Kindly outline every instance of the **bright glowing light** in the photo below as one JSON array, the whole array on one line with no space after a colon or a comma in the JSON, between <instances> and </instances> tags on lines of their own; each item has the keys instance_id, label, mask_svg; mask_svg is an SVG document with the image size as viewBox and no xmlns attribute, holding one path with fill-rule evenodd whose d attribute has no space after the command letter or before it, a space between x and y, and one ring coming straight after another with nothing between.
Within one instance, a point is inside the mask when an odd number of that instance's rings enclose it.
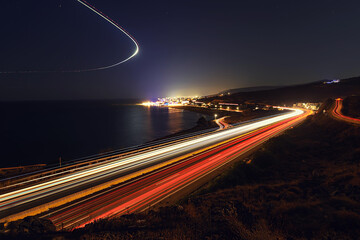
<instances>
[{"instance_id":1,"label":"bright glowing light","mask_svg":"<svg viewBox=\"0 0 360 240\"><path fill-rule=\"evenodd\" d=\"M149 101L147 102L140 103L142 104L140 105L146 106L150 106L153 104Z\"/></svg>"}]
</instances>

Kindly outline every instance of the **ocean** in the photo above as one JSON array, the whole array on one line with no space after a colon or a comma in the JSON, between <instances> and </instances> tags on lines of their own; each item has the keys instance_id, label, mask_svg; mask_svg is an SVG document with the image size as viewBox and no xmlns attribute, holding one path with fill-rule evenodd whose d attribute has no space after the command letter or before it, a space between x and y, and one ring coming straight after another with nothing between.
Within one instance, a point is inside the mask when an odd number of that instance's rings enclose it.
<instances>
[{"instance_id":1,"label":"ocean","mask_svg":"<svg viewBox=\"0 0 360 240\"><path fill-rule=\"evenodd\" d=\"M0 102L0 167L20 166L43 163L48 164L57 163L60 156L64 162L78 158L131 146L137 145L187 129L194 127L202 114L176 109L157 107L149 107L137 105L127 105L112 101L57 101L52 102Z\"/></svg>"}]
</instances>

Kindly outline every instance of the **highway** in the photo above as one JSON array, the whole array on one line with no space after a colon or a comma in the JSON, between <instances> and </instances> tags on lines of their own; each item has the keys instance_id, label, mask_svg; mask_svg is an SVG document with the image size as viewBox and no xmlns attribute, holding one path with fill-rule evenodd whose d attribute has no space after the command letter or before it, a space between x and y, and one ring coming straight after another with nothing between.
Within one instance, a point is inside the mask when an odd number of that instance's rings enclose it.
<instances>
[{"instance_id":1,"label":"highway","mask_svg":"<svg viewBox=\"0 0 360 240\"><path fill-rule=\"evenodd\" d=\"M103 217L114 216L146 209L173 194L183 189L219 168L244 153L302 120L311 113L298 110L294 110L282 114L251 121L219 131L203 132L179 139L166 142L129 154L83 168L75 172L69 172L49 178L40 183L29 183L0 195L0 222L15 220L21 216L37 214L43 212L42 216L51 219L58 229L64 228L69 229L83 226L87 223ZM37 207L46 203L48 206L41 208Z\"/></svg>"},{"instance_id":2,"label":"highway","mask_svg":"<svg viewBox=\"0 0 360 240\"><path fill-rule=\"evenodd\" d=\"M227 128L231 126L225 122L224 123L224 119L227 117L223 117L221 118L215 120L215 121L218 126L219 126L219 130L227 129Z\"/></svg>"},{"instance_id":3,"label":"highway","mask_svg":"<svg viewBox=\"0 0 360 240\"><path fill-rule=\"evenodd\" d=\"M355 124L360 124L360 119L350 117L343 115L341 111L342 107L342 103L343 99L339 98L338 97L335 101L335 105L332 111L332 116L337 119L340 120L350 123Z\"/></svg>"}]
</instances>

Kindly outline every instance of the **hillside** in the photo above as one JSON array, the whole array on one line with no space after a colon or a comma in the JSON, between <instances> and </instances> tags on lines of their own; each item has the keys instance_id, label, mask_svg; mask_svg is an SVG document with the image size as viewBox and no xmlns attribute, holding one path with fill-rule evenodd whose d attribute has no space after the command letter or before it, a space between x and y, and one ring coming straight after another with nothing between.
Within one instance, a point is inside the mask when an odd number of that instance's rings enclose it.
<instances>
[{"instance_id":1,"label":"hillside","mask_svg":"<svg viewBox=\"0 0 360 240\"><path fill-rule=\"evenodd\" d=\"M167 207L141 214L126 216L111 220L103 220L75 233L88 239L98 239L106 237L112 237L120 239L140 239L144 237L151 239L294 239L357 239L360 233L360 178L358 170L360 156L359 151L360 139L359 128L333 120L323 113L309 118L300 126L289 131L265 144L261 150L247 160L252 163L239 162L231 169L210 183L200 192L186 199L177 206ZM324 108L329 109L331 101Z\"/></svg>"},{"instance_id":2,"label":"hillside","mask_svg":"<svg viewBox=\"0 0 360 240\"><path fill-rule=\"evenodd\" d=\"M204 101L209 102L214 100L218 100L230 102L242 103L246 101L251 102L279 105L291 105L298 102L322 102L328 98L332 98L355 95L360 95L360 77L353 77L355 78L342 79L339 83L331 84L325 84L321 81L306 84L283 87L275 89L252 92L242 92L229 95L225 95L222 97L212 97L203 99Z\"/></svg>"},{"instance_id":3,"label":"hillside","mask_svg":"<svg viewBox=\"0 0 360 240\"><path fill-rule=\"evenodd\" d=\"M278 239L357 239L360 234L360 177L359 173L360 155L360 128L331 118L321 111L317 115L311 116L301 125L287 131L282 135L270 140L257 152L244 161L239 161L228 170L193 195L184 199L174 206L163 207L141 213L122 216L117 218L100 220L74 232L64 232L23 235L6 235L11 238L16 237L59 239L245 239L249 240ZM321 109L329 110L333 102L328 99ZM9 232L20 232L18 228ZM351 108L355 112L360 110Z\"/></svg>"},{"instance_id":4,"label":"hillside","mask_svg":"<svg viewBox=\"0 0 360 240\"><path fill-rule=\"evenodd\" d=\"M233 94L243 92L252 92L259 91L270 90L278 88L280 88L283 86L260 86L258 87L253 87L239 88L229 89L219 92L218 95L223 94L229 94L227 93Z\"/></svg>"},{"instance_id":5,"label":"hillside","mask_svg":"<svg viewBox=\"0 0 360 240\"><path fill-rule=\"evenodd\" d=\"M348 96L350 97L346 97L343 102L343 107L342 111L344 115L356 118L360 118L360 96Z\"/></svg>"}]
</instances>

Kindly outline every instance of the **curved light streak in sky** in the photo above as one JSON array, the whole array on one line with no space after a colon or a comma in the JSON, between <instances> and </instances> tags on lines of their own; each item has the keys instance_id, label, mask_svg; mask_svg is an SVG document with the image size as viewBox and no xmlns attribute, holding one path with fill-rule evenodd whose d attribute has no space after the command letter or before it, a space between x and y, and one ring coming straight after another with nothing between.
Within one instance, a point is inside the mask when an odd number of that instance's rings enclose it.
<instances>
[{"instance_id":1,"label":"curved light streak in sky","mask_svg":"<svg viewBox=\"0 0 360 240\"><path fill-rule=\"evenodd\" d=\"M135 50L133 54L127 58L117 63L107 66L100 67L91 69L84 70L86 71L88 71L101 70L111 68L121 64L129 60L135 56L139 51L139 45L134 37L133 37L124 29L114 21L110 18L94 7L83 0L76 0L85 6L90 9L97 14L110 23L125 34L126 36L130 38L135 45L136 46Z\"/></svg>"},{"instance_id":2,"label":"curved light streak in sky","mask_svg":"<svg viewBox=\"0 0 360 240\"><path fill-rule=\"evenodd\" d=\"M1 74L6 74L27 73L54 73L59 72L64 73L81 72L85 72L101 70L112 68L126 62L135 56L139 51L139 45L135 38L113 20L109 17L88 3L84 0L76 0L80 3L101 17L111 24L127 36L133 42L135 46L135 50L132 55L121 61L110 65L92 68L85 69L71 70L45 71L37 70L15 71L0 71Z\"/></svg>"}]
</instances>

